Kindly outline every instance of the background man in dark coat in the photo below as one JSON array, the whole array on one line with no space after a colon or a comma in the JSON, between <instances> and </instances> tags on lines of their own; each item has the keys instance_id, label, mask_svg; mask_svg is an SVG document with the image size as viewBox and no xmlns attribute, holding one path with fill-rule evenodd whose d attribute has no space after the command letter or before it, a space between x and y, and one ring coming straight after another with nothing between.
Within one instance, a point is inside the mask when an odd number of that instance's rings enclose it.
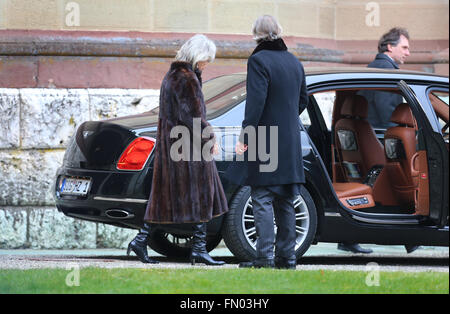
<instances>
[{"instance_id":1,"label":"background man in dark coat","mask_svg":"<svg viewBox=\"0 0 450 314\"><path fill-rule=\"evenodd\" d=\"M404 64L406 58L410 55L409 46L409 35L406 29L400 28L392 28L391 30L382 36L377 47L379 52L376 56L375 60L368 65L369 68L399 69L399 64ZM397 105L403 102L402 96L393 93L385 92L366 92L364 95L369 103L368 120L371 124L373 128L386 129L394 125L390 122L390 118Z\"/></svg>"},{"instance_id":2,"label":"background man in dark coat","mask_svg":"<svg viewBox=\"0 0 450 314\"><path fill-rule=\"evenodd\" d=\"M406 58L410 55L409 46L409 35L407 30L403 28L392 28L380 38L378 45L378 53L375 58L368 66L370 68L395 69L399 69L399 64L404 64ZM367 99L368 103L368 120L374 129L386 129L395 125L390 120L392 113L399 104L403 102L403 97L398 94L387 92L366 90L359 93ZM356 253L372 253L372 249L365 249L354 243L338 243L338 249L345 251L350 251Z\"/></svg>"},{"instance_id":3,"label":"background man in dark coat","mask_svg":"<svg viewBox=\"0 0 450 314\"><path fill-rule=\"evenodd\" d=\"M303 66L294 55L288 52L286 46L280 36L281 28L276 20L271 16L266 15L257 19L253 27L253 32L258 45L248 61L247 78L247 100L241 135L235 151L240 155L246 152L247 158L246 162L236 162L227 173L229 179L234 183L251 186L252 190L251 194L257 234L257 259L249 263L241 263L240 267L271 267L275 265L280 268L295 268L296 262L295 251L296 229L295 212L293 204L295 196L299 194L305 180L304 176L301 146L299 113L304 110L307 104L305 77ZM274 260L274 227L273 223L274 211L277 228L277 239ZM270 154L269 160L264 160L261 152ZM249 127L254 129L256 137L250 132L245 135ZM252 160L252 149L256 154L256 158ZM260 132L264 128L266 133Z\"/></svg>"}]
</instances>

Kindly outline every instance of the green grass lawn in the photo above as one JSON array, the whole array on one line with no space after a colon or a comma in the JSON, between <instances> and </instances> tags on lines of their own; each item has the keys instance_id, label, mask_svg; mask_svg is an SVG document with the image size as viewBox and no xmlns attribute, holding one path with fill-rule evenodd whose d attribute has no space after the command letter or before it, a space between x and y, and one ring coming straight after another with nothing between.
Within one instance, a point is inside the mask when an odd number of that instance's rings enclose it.
<instances>
[{"instance_id":1,"label":"green grass lawn","mask_svg":"<svg viewBox=\"0 0 450 314\"><path fill-rule=\"evenodd\" d=\"M188 294L237 294L246 293L269 294L314 293L449 293L449 277L447 273L427 272L420 273L384 272L379 273L379 286L368 286L366 282L367 272L334 271L286 271L261 269L120 269L83 268L79 270L79 285L69 286L66 281L70 284L76 283L73 271L60 269L17 270L0 270L0 293L135 293Z\"/></svg>"}]
</instances>

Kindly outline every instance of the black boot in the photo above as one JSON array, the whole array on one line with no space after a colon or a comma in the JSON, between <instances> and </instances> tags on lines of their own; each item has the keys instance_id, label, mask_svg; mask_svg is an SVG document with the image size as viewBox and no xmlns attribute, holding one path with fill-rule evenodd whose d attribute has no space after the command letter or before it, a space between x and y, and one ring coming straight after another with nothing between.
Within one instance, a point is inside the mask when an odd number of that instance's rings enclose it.
<instances>
[{"instance_id":1,"label":"black boot","mask_svg":"<svg viewBox=\"0 0 450 314\"><path fill-rule=\"evenodd\" d=\"M206 223L202 223L194 225L193 244L190 259L192 265L195 265L195 263L203 263L207 265L218 266L226 263L222 261L215 261L208 253L206 249Z\"/></svg>"},{"instance_id":2,"label":"black boot","mask_svg":"<svg viewBox=\"0 0 450 314\"><path fill-rule=\"evenodd\" d=\"M420 248L420 246L410 245L405 245L405 248L408 254L409 254L415 251Z\"/></svg>"},{"instance_id":3,"label":"black boot","mask_svg":"<svg viewBox=\"0 0 450 314\"><path fill-rule=\"evenodd\" d=\"M360 246L359 244L355 243L338 243L337 249L344 251L349 251L354 253L358 253L367 254L373 253L373 250L369 249L365 249Z\"/></svg>"},{"instance_id":4,"label":"black boot","mask_svg":"<svg viewBox=\"0 0 450 314\"><path fill-rule=\"evenodd\" d=\"M147 250L147 243L149 238L151 226L149 224L145 223L144 224L143 228L139 230L139 232L133 240L129 243L127 251L127 255L130 255L131 250L132 251L138 256L139 260L143 263L151 263L155 264L159 262L149 258Z\"/></svg>"},{"instance_id":5,"label":"black boot","mask_svg":"<svg viewBox=\"0 0 450 314\"><path fill-rule=\"evenodd\" d=\"M254 260L249 262L242 262L239 264L239 268L273 268L275 267L274 260L273 258L268 259L262 258L258 258Z\"/></svg>"},{"instance_id":6,"label":"black boot","mask_svg":"<svg viewBox=\"0 0 450 314\"><path fill-rule=\"evenodd\" d=\"M275 257L275 267L278 269L296 269L296 267L297 261L295 257L289 258L279 257Z\"/></svg>"}]
</instances>

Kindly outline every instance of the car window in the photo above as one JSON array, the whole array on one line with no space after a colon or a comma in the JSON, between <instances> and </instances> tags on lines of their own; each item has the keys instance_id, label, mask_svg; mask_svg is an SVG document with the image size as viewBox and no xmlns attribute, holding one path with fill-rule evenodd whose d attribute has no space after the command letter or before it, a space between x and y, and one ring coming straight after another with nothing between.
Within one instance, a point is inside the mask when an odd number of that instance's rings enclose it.
<instances>
[{"instance_id":1,"label":"car window","mask_svg":"<svg viewBox=\"0 0 450 314\"><path fill-rule=\"evenodd\" d=\"M396 125L396 124L390 121L392 114L397 106L402 103L406 102L405 98L398 92L384 90L366 89L362 89L357 94L362 96L366 98L368 105L367 120L371 125L375 132L383 133L387 129Z\"/></svg>"},{"instance_id":2,"label":"car window","mask_svg":"<svg viewBox=\"0 0 450 314\"><path fill-rule=\"evenodd\" d=\"M449 92L436 91L432 91L431 94L437 97L440 101L444 102L448 107L449 103Z\"/></svg>"},{"instance_id":3,"label":"car window","mask_svg":"<svg viewBox=\"0 0 450 314\"><path fill-rule=\"evenodd\" d=\"M332 114L335 100L336 96L336 92L334 91L325 91L327 92L323 92L315 93L313 96L315 99L319 107L328 130L331 130L332 120Z\"/></svg>"},{"instance_id":4,"label":"car window","mask_svg":"<svg viewBox=\"0 0 450 314\"><path fill-rule=\"evenodd\" d=\"M441 130L445 140L448 142L449 138L449 93L442 91L433 90L428 93L428 98L434 109L439 121Z\"/></svg>"},{"instance_id":5,"label":"car window","mask_svg":"<svg viewBox=\"0 0 450 314\"><path fill-rule=\"evenodd\" d=\"M207 119L212 119L224 113L242 101L246 96L246 75L235 74L237 75L222 76L208 81L203 84L202 92L203 91L206 108Z\"/></svg>"},{"instance_id":6,"label":"car window","mask_svg":"<svg viewBox=\"0 0 450 314\"><path fill-rule=\"evenodd\" d=\"M311 121L307 110L306 109L301 113L300 118L302 123L307 129L310 125L311 127Z\"/></svg>"},{"instance_id":7,"label":"car window","mask_svg":"<svg viewBox=\"0 0 450 314\"><path fill-rule=\"evenodd\" d=\"M381 138L385 130L394 125L390 121L391 114L397 105L405 101L398 91L393 91L385 89L380 90L372 89L364 89L356 90L353 91L358 95L365 97L368 102L368 117L367 119L376 132L380 133ZM330 91L320 92L313 94L314 97L319 107L328 130L331 130L333 115L333 110L336 99L336 90L332 90ZM343 90L338 93L342 93L346 90Z\"/></svg>"}]
</instances>

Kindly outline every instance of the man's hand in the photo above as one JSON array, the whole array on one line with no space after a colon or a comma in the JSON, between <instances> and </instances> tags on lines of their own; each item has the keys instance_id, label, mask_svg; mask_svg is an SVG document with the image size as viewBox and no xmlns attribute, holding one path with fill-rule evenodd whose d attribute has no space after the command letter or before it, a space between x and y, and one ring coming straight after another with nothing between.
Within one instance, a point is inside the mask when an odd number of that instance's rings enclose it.
<instances>
[{"instance_id":1,"label":"man's hand","mask_svg":"<svg viewBox=\"0 0 450 314\"><path fill-rule=\"evenodd\" d=\"M247 145L242 143L238 141L235 148L235 152L239 155L242 155L248 148L248 146Z\"/></svg>"}]
</instances>

